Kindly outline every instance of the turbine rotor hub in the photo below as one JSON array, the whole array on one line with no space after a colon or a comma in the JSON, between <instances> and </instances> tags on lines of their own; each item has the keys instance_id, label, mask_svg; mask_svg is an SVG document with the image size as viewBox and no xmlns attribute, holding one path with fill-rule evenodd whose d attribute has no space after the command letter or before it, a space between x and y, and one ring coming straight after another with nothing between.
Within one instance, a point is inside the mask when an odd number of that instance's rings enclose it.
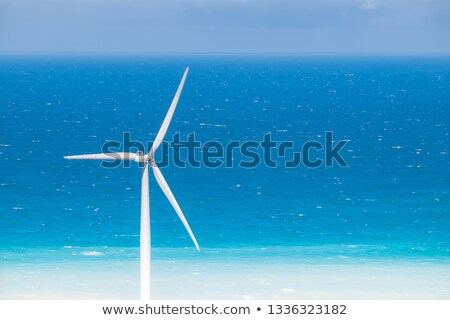
<instances>
[{"instance_id":1,"label":"turbine rotor hub","mask_svg":"<svg viewBox=\"0 0 450 320\"><path fill-rule=\"evenodd\" d=\"M154 162L153 158L149 157L151 156L147 154L145 154L141 151L137 151L139 152L136 152L135 162L140 163L150 162Z\"/></svg>"}]
</instances>

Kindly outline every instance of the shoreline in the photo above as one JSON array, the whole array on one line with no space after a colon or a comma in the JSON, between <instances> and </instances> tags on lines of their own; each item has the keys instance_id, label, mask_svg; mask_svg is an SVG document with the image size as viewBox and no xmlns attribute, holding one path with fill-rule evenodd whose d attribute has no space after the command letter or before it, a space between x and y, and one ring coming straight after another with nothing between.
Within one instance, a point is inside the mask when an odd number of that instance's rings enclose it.
<instances>
[{"instance_id":1,"label":"shoreline","mask_svg":"<svg viewBox=\"0 0 450 320\"><path fill-rule=\"evenodd\" d=\"M284 261L280 259L244 258L233 258L226 256L216 259L208 258L188 259L156 258L152 260L152 299L308 299L450 299L450 275L448 271L450 264L447 258L436 262L407 260L344 258L337 260L318 258L307 260L288 258ZM0 299L128 299L139 299L139 263L137 257L132 254L122 259L112 259L97 255L95 250L85 251L89 255L77 256L72 260L56 260L34 263L26 262L27 255L22 256L20 260L3 263L0 269Z\"/></svg>"}]
</instances>

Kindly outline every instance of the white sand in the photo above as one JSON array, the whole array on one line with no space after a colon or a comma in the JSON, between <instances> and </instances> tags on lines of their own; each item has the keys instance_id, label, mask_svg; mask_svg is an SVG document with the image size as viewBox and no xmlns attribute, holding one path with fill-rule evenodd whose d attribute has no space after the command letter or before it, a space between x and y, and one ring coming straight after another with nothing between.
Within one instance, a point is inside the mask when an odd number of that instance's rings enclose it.
<instances>
[{"instance_id":1,"label":"white sand","mask_svg":"<svg viewBox=\"0 0 450 320\"><path fill-rule=\"evenodd\" d=\"M267 264L260 262L239 263L233 261L221 263L210 261L193 262L187 261L182 262L153 260L152 281L152 298L157 299L450 299L450 271L449 264L388 262L369 262L345 264L328 264L324 263L308 264L281 263L272 261ZM139 285L138 260L112 261L85 260L84 262L28 265L4 265L0 267L0 299L138 299Z\"/></svg>"}]
</instances>

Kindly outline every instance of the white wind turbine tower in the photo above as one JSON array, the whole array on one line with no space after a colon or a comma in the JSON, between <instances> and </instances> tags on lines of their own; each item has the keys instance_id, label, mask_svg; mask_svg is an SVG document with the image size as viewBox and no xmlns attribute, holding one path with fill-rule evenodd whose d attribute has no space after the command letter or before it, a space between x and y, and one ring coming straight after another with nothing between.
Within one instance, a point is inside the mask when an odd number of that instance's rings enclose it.
<instances>
[{"instance_id":1,"label":"white wind turbine tower","mask_svg":"<svg viewBox=\"0 0 450 320\"><path fill-rule=\"evenodd\" d=\"M117 160L117 159L134 161L143 164L141 187L141 209L140 232L140 295L142 300L150 300L150 271L151 249L150 224L150 210L149 191L148 168L150 166L157 181L160 187L172 205L198 250L199 248L197 241L174 196L160 170L157 166L154 160L154 154L161 143L167 131L182 91L189 68L186 68L184 74L168 111L166 115L149 153L144 155L142 152L132 153L125 152L115 153L91 154L69 156L65 156L66 159L112 160Z\"/></svg>"}]
</instances>

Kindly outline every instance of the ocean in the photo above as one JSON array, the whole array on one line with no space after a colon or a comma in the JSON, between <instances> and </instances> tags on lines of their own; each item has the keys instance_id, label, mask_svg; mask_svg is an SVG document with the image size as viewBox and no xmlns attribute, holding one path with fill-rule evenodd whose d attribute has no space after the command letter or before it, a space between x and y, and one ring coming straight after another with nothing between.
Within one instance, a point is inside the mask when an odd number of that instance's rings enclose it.
<instances>
[{"instance_id":1,"label":"ocean","mask_svg":"<svg viewBox=\"0 0 450 320\"><path fill-rule=\"evenodd\" d=\"M261 141L268 132L276 143L290 141L298 152L308 140L323 143L326 132L332 132L334 141L348 140L340 153L347 164L311 168L304 165L288 168L274 150L275 167L260 164L251 168L239 167L241 156L233 154L232 167L180 167L171 162L161 170L179 203L199 243L201 251L197 252L174 211L150 173L150 194L153 258L163 273L165 262L231 265L238 260L241 267L254 264L265 265L281 262L292 265L406 263L412 265L429 264L447 267L450 263L450 196L449 179L450 59L446 57L315 57L218 56L92 57L1 57L0 63L0 257L4 283L8 283L8 297L15 294L11 274L37 265L91 263L102 266L126 263L138 273L141 171L135 162L128 167L104 168L96 161L71 161L63 159L65 155L102 152L102 145L109 141L123 141L123 133L130 133L132 139L144 143L153 141L167 111L184 70L189 65L190 70L182 95L165 140L170 141L177 132L183 141L193 132L199 142L216 141L223 145L233 141ZM315 150L311 155L318 159L324 156L324 150ZM450 285L448 275L443 287Z\"/></svg>"}]
</instances>

